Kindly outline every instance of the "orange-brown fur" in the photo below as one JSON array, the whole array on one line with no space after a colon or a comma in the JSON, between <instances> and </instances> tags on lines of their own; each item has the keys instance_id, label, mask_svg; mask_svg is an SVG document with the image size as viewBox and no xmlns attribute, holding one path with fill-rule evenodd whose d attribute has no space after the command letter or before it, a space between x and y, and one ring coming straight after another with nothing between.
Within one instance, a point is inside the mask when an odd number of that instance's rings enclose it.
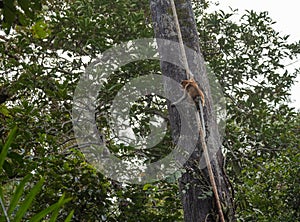
<instances>
[{"instance_id":1,"label":"orange-brown fur","mask_svg":"<svg viewBox=\"0 0 300 222\"><path fill-rule=\"evenodd\" d=\"M192 98L195 102L195 99L199 96L200 96L202 103L203 106L205 106L205 97L203 93L199 88L198 84L196 83L194 79L190 79L188 80L183 80L181 83L183 87L188 93Z\"/></svg>"}]
</instances>

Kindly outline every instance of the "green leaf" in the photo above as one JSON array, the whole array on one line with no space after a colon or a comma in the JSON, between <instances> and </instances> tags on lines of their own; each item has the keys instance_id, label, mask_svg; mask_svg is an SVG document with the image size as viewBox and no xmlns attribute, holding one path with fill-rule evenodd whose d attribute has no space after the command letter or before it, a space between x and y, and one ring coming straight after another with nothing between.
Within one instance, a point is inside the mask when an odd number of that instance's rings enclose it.
<instances>
[{"instance_id":1,"label":"green leaf","mask_svg":"<svg viewBox=\"0 0 300 222\"><path fill-rule=\"evenodd\" d=\"M43 39L49 36L51 32L51 31L48 27L48 25L43 21L41 20L37 22L32 26L32 32L34 37L36 38Z\"/></svg>"},{"instance_id":2,"label":"green leaf","mask_svg":"<svg viewBox=\"0 0 300 222\"><path fill-rule=\"evenodd\" d=\"M5 172L9 177L13 175L13 169L11 164L6 160L5 159L3 166L2 165L4 172L5 170Z\"/></svg>"},{"instance_id":3,"label":"green leaf","mask_svg":"<svg viewBox=\"0 0 300 222\"><path fill-rule=\"evenodd\" d=\"M0 106L0 113L7 117L11 117L10 113L6 106L4 104Z\"/></svg>"},{"instance_id":4,"label":"green leaf","mask_svg":"<svg viewBox=\"0 0 300 222\"><path fill-rule=\"evenodd\" d=\"M145 184L143 187L144 192L145 191L149 189L149 187L153 186L150 184Z\"/></svg>"},{"instance_id":5,"label":"green leaf","mask_svg":"<svg viewBox=\"0 0 300 222\"><path fill-rule=\"evenodd\" d=\"M25 15L31 18L32 18L33 13L30 11L29 5L29 1L27 0L18 0L18 3L23 11L24 11Z\"/></svg>"},{"instance_id":6,"label":"green leaf","mask_svg":"<svg viewBox=\"0 0 300 222\"><path fill-rule=\"evenodd\" d=\"M13 160L14 160L20 164L23 164L23 160L22 155L19 154L15 152L8 152L7 157Z\"/></svg>"},{"instance_id":7,"label":"green leaf","mask_svg":"<svg viewBox=\"0 0 300 222\"><path fill-rule=\"evenodd\" d=\"M60 207L64 204L72 199L73 198L64 199L65 197L64 193L62 196L56 204L57 204L57 206L53 211L53 213L49 221L50 222L55 222L57 217L59 213Z\"/></svg>"},{"instance_id":8,"label":"green leaf","mask_svg":"<svg viewBox=\"0 0 300 222\"><path fill-rule=\"evenodd\" d=\"M74 210L72 210L65 220L65 222L70 222L73 216L74 212Z\"/></svg>"},{"instance_id":9,"label":"green leaf","mask_svg":"<svg viewBox=\"0 0 300 222\"><path fill-rule=\"evenodd\" d=\"M30 173L29 175L25 176L25 177L20 183L16 189L16 191L15 191L10 203L8 211L8 214L11 215L11 214L17 205L23 193L23 192L25 185L29 180L32 176Z\"/></svg>"},{"instance_id":10,"label":"green leaf","mask_svg":"<svg viewBox=\"0 0 300 222\"><path fill-rule=\"evenodd\" d=\"M41 0L34 0L30 3L32 3L31 6L34 11L38 11L42 9L42 5Z\"/></svg>"},{"instance_id":11,"label":"green leaf","mask_svg":"<svg viewBox=\"0 0 300 222\"><path fill-rule=\"evenodd\" d=\"M1 186L0 189L0 196L3 200L3 191Z\"/></svg>"},{"instance_id":12,"label":"green leaf","mask_svg":"<svg viewBox=\"0 0 300 222\"><path fill-rule=\"evenodd\" d=\"M8 34L13 23L15 19L16 15L16 9L13 0L3 0L4 7L3 10L3 14L4 20L3 27L5 28L5 32Z\"/></svg>"},{"instance_id":13,"label":"green leaf","mask_svg":"<svg viewBox=\"0 0 300 222\"><path fill-rule=\"evenodd\" d=\"M0 169L1 169L4 163L5 159L7 155L8 150L12 143L15 137L17 131L17 127L15 126L10 132L8 136L7 140L3 147L1 151L0 158Z\"/></svg>"},{"instance_id":14,"label":"green leaf","mask_svg":"<svg viewBox=\"0 0 300 222\"><path fill-rule=\"evenodd\" d=\"M20 207L17 213L16 212L16 216L14 220L16 222L22 221L21 220L29 208L33 200L37 194L40 190L43 184L44 180L44 178L42 178L30 191L30 192L26 197L24 201Z\"/></svg>"},{"instance_id":15,"label":"green leaf","mask_svg":"<svg viewBox=\"0 0 300 222\"><path fill-rule=\"evenodd\" d=\"M52 216L51 217L49 222L51 221L55 221L57 217L60 207L71 200L73 198L70 198L64 199L65 196L63 195L57 203L51 205L51 206L40 212L30 219L29 222L38 222L42 220L45 216L52 212L54 212Z\"/></svg>"}]
</instances>

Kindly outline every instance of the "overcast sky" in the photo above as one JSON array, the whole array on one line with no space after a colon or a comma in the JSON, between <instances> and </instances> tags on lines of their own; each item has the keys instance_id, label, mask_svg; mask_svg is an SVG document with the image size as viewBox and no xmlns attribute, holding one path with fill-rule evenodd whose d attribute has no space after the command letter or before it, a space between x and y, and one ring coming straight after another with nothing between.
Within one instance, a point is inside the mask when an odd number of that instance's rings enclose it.
<instances>
[{"instance_id":1,"label":"overcast sky","mask_svg":"<svg viewBox=\"0 0 300 222\"><path fill-rule=\"evenodd\" d=\"M253 10L258 12L263 11L268 11L270 17L278 23L274 25L275 29L284 35L290 35L289 42L300 41L300 27L299 23L300 19L300 15L299 11L300 1L298 0L287 0L283 1L269 0L211 0L214 2L219 2L220 4L219 8L225 11L230 7L239 9L241 14L245 9L249 10ZM298 109L300 109L300 75L297 77L298 82L291 90L293 103L291 104ZM295 67L300 67L300 60L292 66Z\"/></svg>"}]
</instances>

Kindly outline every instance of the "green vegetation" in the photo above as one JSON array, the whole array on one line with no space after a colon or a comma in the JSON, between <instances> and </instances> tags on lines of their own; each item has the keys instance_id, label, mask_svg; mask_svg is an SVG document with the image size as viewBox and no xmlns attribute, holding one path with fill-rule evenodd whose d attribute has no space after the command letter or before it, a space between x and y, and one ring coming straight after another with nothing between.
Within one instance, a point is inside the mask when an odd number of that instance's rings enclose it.
<instances>
[{"instance_id":1,"label":"green vegetation","mask_svg":"<svg viewBox=\"0 0 300 222\"><path fill-rule=\"evenodd\" d=\"M7 212L1 207L0 221L23 221L38 221L43 218L47 221L183 221L183 216L176 176L153 184L139 185L122 184L105 177L88 164L76 144L72 129L71 114L73 93L80 76L89 62L109 48L119 43L138 38L153 37L148 1L142 0L88 0L49 0L36 2L29 10L24 1L16 1L13 7L9 4L0 10L1 19L5 18L1 28L9 34L0 33L0 166L1 199ZM296 58L300 50L299 42L288 44L288 36L282 36L272 28L273 22L267 13L246 12L237 23L232 20L235 12L227 13L221 11L206 13L208 5L205 1L195 1L195 10L200 38L201 48L208 65L218 78L223 89L227 105L226 133L223 144L226 155L226 169L234 187L237 217L238 221L300 221L300 167L299 163L300 125L300 114L289 106L289 91L299 71L288 71L282 60ZM110 78L98 99L96 120L98 128L102 130L109 148L117 154L121 149L125 156L143 156L149 161L156 160L170 152L172 144L169 130L161 143L151 150L143 150L137 155L129 146L119 144L105 119L110 116L109 108L116 93L129 79L149 73L157 73L161 69L156 61L141 61L124 66ZM134 132L143 136L149 132L150 127L149 118L158 113L164 118L168 115L165 101L152 98L142 98L132 110L132 118L142 126Z\"/></svg>"}]
</instances>

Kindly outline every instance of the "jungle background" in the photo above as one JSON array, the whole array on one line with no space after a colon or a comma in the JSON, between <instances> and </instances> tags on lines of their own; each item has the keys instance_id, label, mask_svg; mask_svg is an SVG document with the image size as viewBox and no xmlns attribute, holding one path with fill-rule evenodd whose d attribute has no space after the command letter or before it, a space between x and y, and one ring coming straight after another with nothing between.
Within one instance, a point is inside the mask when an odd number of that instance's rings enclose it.
<instances>
[{"instance_id":1,"label":"jungle background","mask_svg":"<svg viewBox=\"0 0 300 222\"><path fill-rule=\"evenodd\" d=\"M86 161L75 141L71 120L72 100L76 84L87 66L104 51L117 44L135 39L154 37L148 0L87 0L52 0L16 1L4 0L0 2L1 11L0 54L0 163L1 201L7 210L8 216L1 207L0 220L18 221L43 218L48 221L183 221L183 213L176 176L150 184L139 185L123 184L105 177ZM232 19L236 11L226 13L222 10L208 13L211 2L203 1L192 1L198 28L201 49L207 65L218 79L226 99L227 118L225 136L222 149L226 158L225 168L233 186L237 221L300 221L300 167L299 163L300 117L299 112L290 106L289 90L299 72L298 68L292 71L283 64L285 59L296 59L300 51L300 42L288 43L288 35L284 36L272 28L273 21L266 12L259 13L248 11L237 21ZM96 119L99 128L104 129L107 143L112 152L135 155L130 146L120 145L110 130L106 119L109 115L108 108L119 89L131 79L151 72L160 73L160 67L157 61L131 63L121 68L107 83L104 90L99 94ZM150 132L149 118L155 114L167 119L167 108L164 100L142 98L132 109L132 119L141 123L136 133L143 136ZM168 154L173 145L169 131L161 143L149 151L144 151L144 156L153 161ZM146 106L150 111L143 115ZM207 195L213 195L208 190Z\"/></svg>"}]
</instances>

